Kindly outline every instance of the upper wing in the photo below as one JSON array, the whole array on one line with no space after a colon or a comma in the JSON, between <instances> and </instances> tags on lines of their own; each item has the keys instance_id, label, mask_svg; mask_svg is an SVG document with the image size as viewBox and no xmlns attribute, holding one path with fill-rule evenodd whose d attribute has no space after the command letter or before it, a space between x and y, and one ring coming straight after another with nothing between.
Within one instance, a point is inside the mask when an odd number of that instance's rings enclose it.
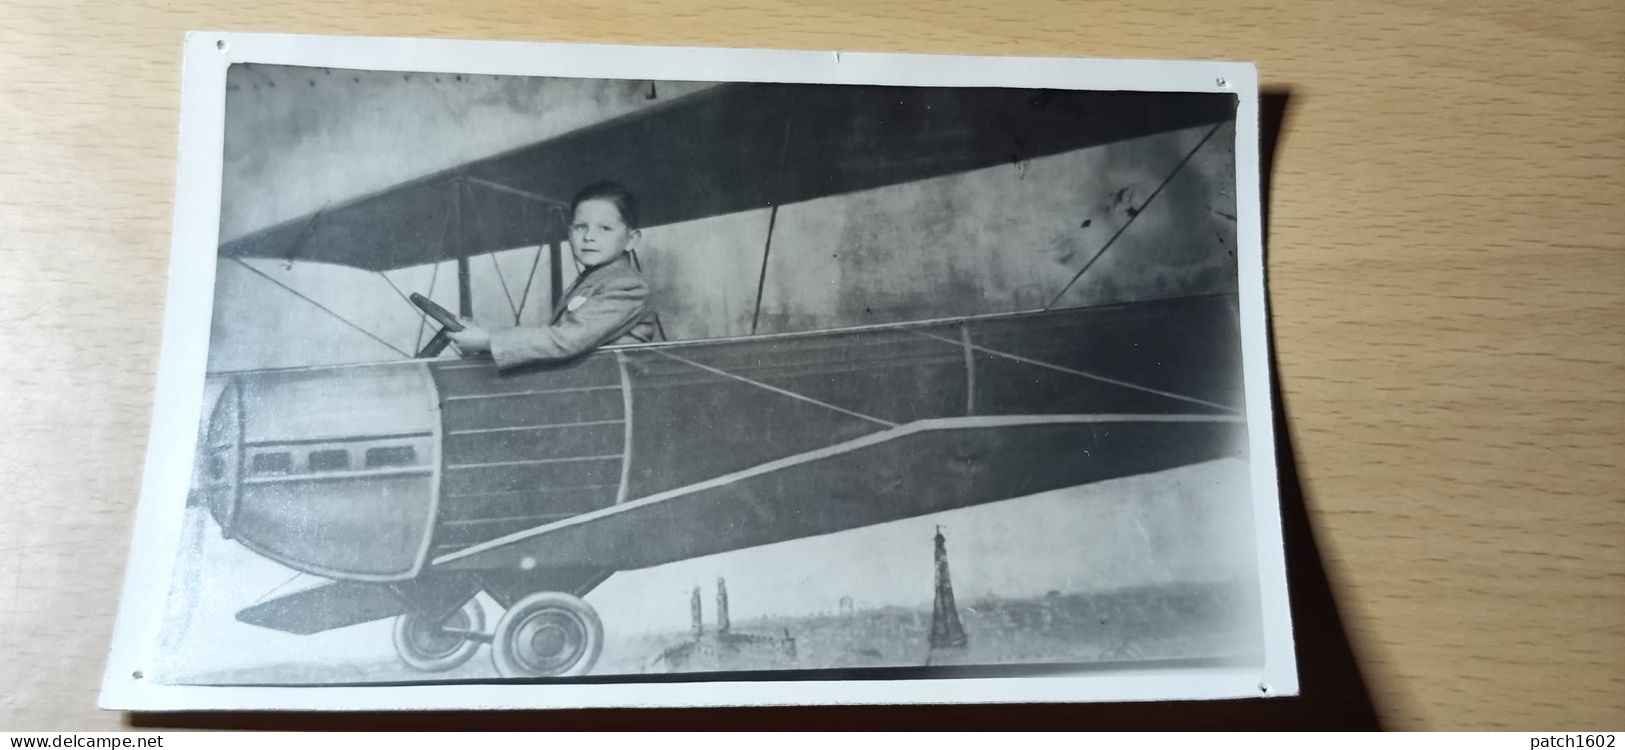
<instances>
[{"instance_id":1,"label":"upper wing","mask_svg":"<svg viewBox=\"0 0 1625 750\"><path fill-rule=\"evenodd\" d=\"M1236 98L1213 94L791 84L727 84L558 137L403 184L241 237L220 247L223 256L306 260L385 270L553 241L563 237L562 205L582 186L601 180L617 180L645 199L644 225L653 226L814 199L1035 158L1100 144L1234 118Z\"/></svg>"}]
</instances>

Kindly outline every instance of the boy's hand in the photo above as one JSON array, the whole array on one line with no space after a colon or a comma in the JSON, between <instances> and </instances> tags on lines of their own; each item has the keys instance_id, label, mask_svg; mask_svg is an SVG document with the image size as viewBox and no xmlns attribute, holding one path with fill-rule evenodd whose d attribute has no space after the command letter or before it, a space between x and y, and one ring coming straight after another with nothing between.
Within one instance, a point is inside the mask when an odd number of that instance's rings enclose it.
<instances>
[{"instance_id":1,"label":"boy's hand","mask_svg":"<svg viewBox=\"0 0 1625 750\"><path fill-rule=\"evenodd\" d=\"M490 351L490 333L485 329L480 327L469 318L459 317L459 321L465 326L462 331L457 332L447 331L447 335L451 338L453 346L464 356L482 353Z\"/></svg>"}]
</instances>

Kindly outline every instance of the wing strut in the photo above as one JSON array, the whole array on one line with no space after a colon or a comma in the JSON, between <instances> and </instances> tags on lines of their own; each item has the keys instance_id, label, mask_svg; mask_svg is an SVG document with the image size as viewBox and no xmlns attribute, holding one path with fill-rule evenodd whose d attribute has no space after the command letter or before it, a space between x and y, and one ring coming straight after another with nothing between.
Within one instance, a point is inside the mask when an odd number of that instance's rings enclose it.
<instances>
[{"instance_id":1,"label":"wing strut","mask_svg":"<svg viewBox=\"0 0 1625 750\"><path fill-rule=\"evenodd\" d=\"M769 254L779 206L776 202L771 208L761 265L755 304L755 310L752 318L751 335L756 334L760 315L768 267Z\"/></svg>"},{"instance_id":2,"label":"wing strut","mask_svg":"<svg viewBox=\"0 0 1625 750\"><path fill-rule=\"evenodd\" d=\"M509 302L510 310L514 315L514 323L518 326L544 248L549 251L551 284L550 289L550 304L556 306L563 291L562 274L562 245L557 242L540 242L523 294L516 305L501 270L497 265L497 273ZM517 188L487 179L470 176L462 176L453 180L463 185L481 187L494 191L536 202L552 208L560 216L568 207L568 203L545 195ZM560 223L564 224L567 219L561 218ZM492 262L496 264L493 251Z\"/></svg>"}]
</instances>

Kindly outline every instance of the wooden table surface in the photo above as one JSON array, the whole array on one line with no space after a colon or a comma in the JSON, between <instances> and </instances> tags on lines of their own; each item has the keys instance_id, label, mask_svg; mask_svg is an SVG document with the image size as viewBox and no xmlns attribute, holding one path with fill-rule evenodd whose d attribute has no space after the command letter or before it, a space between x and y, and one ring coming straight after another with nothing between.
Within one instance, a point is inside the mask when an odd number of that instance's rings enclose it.
<instances>
[{"instance_id":1,"label":"wooden table surface","mask_svg":"<svg viewBox=\"0 0 1625 750\"><path fill-rule=\"evenodd\" d=\"M157 362L173 198L182 31L196 29L953 53L1256 60L1280 126L1267 195L1269 279L1284 431L1286 503L1305 697L1202 706L690 712L295 719L293 726L883 726L1382 726L1402 728L1619 729L1625 722L1625 114L1625 5L1615 0L1354 2L1104 3L1016 0L911 4L887 0L636 0L532 3L293 0L234 3L1 0L0 11L0 305L14 359L0 376L0 461L8 490L0 505L0 729L105 729L131 725L133 718L94 707L137 498ZM262 716L139 718L139 726L289 726Z\"/></svg>"}]
</instances>

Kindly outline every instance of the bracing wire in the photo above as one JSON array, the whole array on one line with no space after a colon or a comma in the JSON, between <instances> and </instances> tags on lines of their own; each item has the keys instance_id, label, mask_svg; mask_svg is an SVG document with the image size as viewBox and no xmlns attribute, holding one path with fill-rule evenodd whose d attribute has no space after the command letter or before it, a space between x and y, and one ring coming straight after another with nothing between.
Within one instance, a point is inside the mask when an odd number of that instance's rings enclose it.
<instances>
[{"instance_id":1,"label":"bracing wire","mask_svg":"<svg viewBox=\"0 0 1625 750\"><path fill-rule=\"evenodd\" d=\"M1042 309L1047 310L1055 306L1060 300L1074 285L1112 246L1156 198L1173 179L1224 124L1220 123L1209 130L1202 138L1180 161L1158 186L1102 246L1073 276L1069 281Z\"/></svg>"},{"instance_id":2,"label":"bracing wire","mask_svg":"<svg viewBox=\"0 0 1625 750\"><path fill-rule=\"evenodd\" d=\"M528 301L530 291L546 244L544 243L537 246L536 252L531 269L527 278L525 286L519 301L518 308L515 313L515 326L519 325L521 316Z\"/></svg>"},{"instance_id":3,"label":"bracing wire","mask_svg":"<svg viewBox=\"0 0 1625 750\"><path fill-rule=\"evenodd\" d=\"M420 319L420 324L414 345L414 351L420 351L422 347L421 341L424 329L427 323L428 317L421 309L417 308L393 281L382 271L377 271L378 274L412 310ZM432 275L429 294L432 298L434 277ZM434 267L436 276L439 266L437 262Z\"/></svg>"},{"instance_id":4,"label":"bracing wire","mask_svg":"<svg viewBox=\"0 0 1625 750\"><path fill-rule=\"evenodd\" d=\"M518 324L519 314L519 309L515 304L508 285L507 285L504 274L495 256L495 252L487 254L491 261L511 311L515 318L515 323Z\"/></svg>"},{"instance_id":5,"label":"bracing wire","mask_svg":"<svg viewBox=\"0 0 1625 750\"><path fill-rule=\"evenodd\" d=\"M248 606L257 605L305 574L302 572L295 572L292 576L268 590Z\"/></svg>"},{"instance_id":6,"label":"bracing wire","mask_svg":"<svg viewBox=\"0 0 1625 750\"><path fill-rule=\"evenodd\" d=\"M375 271L390 287L406 304L411 305L411 301L389 277L382 271Z\"/></svg>"},{"instance_id":7,"label":"bracing wire","mask_svg":"<svg viewBox=\"0 0 1625 750\"><path fill-rule=\"evenodd\" d=\"M341 323L353 329L404 357L409 358L413 355L402 350L317 301L258 269L237 258L232 258L238 264L255 274L326 313Z\"/></svg>"},{"instance_id":8,"label":"bracing wire","mask_svg":"<svg viewBox=\"0 0 1625 750\"><path fill-rule=\"evenodd\" d=\"M515 303L501 267L495 256L496 251L485 253L490 259L511 312L515 317L516 325L518 320L519 310ZM490 238L486 233L480 212L473 212L472 223L475 233L482 241L491 242ZM472 186L466 180L461 183L461 189L466 197L465 204L470 208L474 207Z\"/></svg>"}]
</instances>

